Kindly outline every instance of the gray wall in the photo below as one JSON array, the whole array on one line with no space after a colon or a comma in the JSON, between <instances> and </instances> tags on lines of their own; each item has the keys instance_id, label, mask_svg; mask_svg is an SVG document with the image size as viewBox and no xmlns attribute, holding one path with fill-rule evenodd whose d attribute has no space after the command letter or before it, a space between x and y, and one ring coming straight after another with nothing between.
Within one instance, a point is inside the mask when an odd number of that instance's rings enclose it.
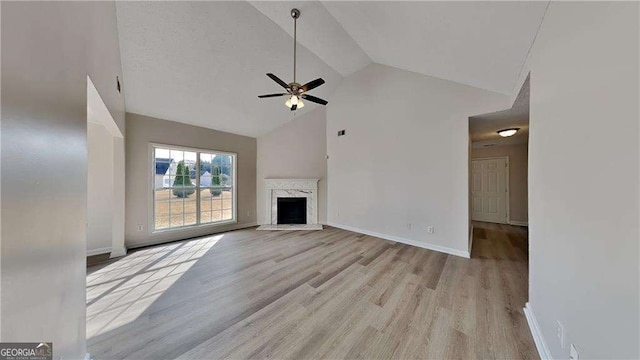
<instances>
[{"instance_id":1,"label":"gray wall","mask_svg":"<svg viewBox=\"0 0 640 360\"><path fill-rule=\"evenodd\" d=\"M509 220L521 223L528 223L528 185L527 181L528 155L528 144L519 144L517 145L511 145L497 146L477 148L473 148L471 153L472 159L486 157L509 156Z\"/></svg>"},{"instance_id":2,"label":"gray wall","mask_svg":"<svg viewBox=\"0 0 640 360\"><path fill-rule=\"evenodd\" d=\"M2 100L1 147L2 156L1 253L1 342L53 341L55 358L82 359L86 352L85 329L86 269L87 149L86 76L90 75L101 94L108 99L107 105L114 118L124 127L124 101L115 88L115 77L121 75L114 2L1 2L2 23Z\"/></svg>"},{"instance_id":3,"label":"gray wall","mask_svg":"<svg viewBox=\"0 0 640 360\"><path fill-rule=\"evenodd\" d=\"M264 178L317 178L321 179L318 184L318 219L320 223L326 224L327 192L326 127L326 109L319 107L311 112L301 116L269 133L258 138L257 191L257 211L259 224L268 224L271 220L266 218L266 197L264 183Z\"/></svg>"},{"instance_id":4,"label":"gray wall","mask_svg":"<svg viewBox=\"0 0 640 360\"><path fill-rule=\"evenodd\" d=\"M248 137L135 114L127 113L126 158L126 181L125 242L127 247L136 247L215 233L256 224L256 158L257 146L255 138ZM156 143L232 152L237 153L237 224L201 226L153 233L150 221L152 212L151 203L152 192L150 143ZM144 231L137 230L138 224L144 224Z\"/></svg>"},{"instance_id":5,"label":"gray wall","mask_svg":"<svg viewBox=\"0 0 640 360\"><path fill-rule=\"evenodd\" d=\"M508 96L448 81L377 64L373 64L344 79L334 94L327 113L328 189L328 220L330 224L378 234L461 255L468 255L468 116L494 111L508 107ZM346 136L337 137L337 130L346 129ZM427 233L427 226L435 227L434 233Z\"/></svg>"},{"instance_id":6,"label":"gray wall","mask_svg":"<svg viewBox=\"0 0 640 360\"><path fill-rule=\"evenodd\" d=\"M582 359L638 359L640 334L639 277L639 160L639 4L635 2L551 2L522 77L531 74L529 157L530 306L553 358L568 359L570 343L575 343ZM556 336L555 321L560 321L565 329L566 344L563 348Z\"/></svg>"}]
</instances>

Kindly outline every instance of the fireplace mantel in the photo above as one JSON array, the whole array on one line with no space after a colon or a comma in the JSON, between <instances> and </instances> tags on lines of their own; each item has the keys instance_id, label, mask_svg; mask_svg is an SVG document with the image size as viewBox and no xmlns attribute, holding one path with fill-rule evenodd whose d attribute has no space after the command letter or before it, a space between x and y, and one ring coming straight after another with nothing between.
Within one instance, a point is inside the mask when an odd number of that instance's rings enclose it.
<instances>
[{"instance_id":1,"label":"fireplace mantel","mask_svg":"<svg viewBox=\"0 0 640 360\"><path fill-rule=\"evenodd\" d=\"M265 179L265 185L267 190L279 189L282 190L317 190L317 186L319 179Z\"/></svg>"},{"instance_id":2,"label":"fireplace mantel","mask_svg":"<svg viewBox=\"0 0 640 360\"><path fill-rule=\"evenodd\" d=\"M317 202L318 182L321 179L279 179L272 178L264 180L266 192L266 218L269 223L261 225L258 229L261 230L322 230L322 225L318 224ZM277 224L277 197L307 197L307 224L302 224L298 225L292 224Z\"/></svg>"}]
</instances>

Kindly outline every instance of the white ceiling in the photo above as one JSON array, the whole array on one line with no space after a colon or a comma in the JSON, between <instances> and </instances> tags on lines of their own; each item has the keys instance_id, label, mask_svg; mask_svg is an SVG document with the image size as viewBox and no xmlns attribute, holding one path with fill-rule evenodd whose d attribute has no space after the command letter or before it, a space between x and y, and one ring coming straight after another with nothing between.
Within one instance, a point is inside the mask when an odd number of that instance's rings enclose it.
<instances>
[{"instance_id":1,"label":"white ceiling","mask_svg":"<svg viewBox=\"0 0 640 360\"><path fill-rule=\"evenodd\" d=\"M290 36L268 18L247 2L116 2L127 111L254 137L264 134L298 116L319 106L305 101L305 108L292 113L284 105L286 98L257 99L257 95L284 92L282 88L264 74L271 72L287 82L292 82L293 44ZM327 99L341 80L341 75L303 46L298 46L298 82L303 83L322 76L327 83L311 91L312 95Z\"/></svg>"},{"instance_id":2,"label":"white ceiling","mask_svg":"<svg viewBox=\"0 0 640 360\"><path fill-rule=\"evenodd\" d=\"M479 147L501 145L523 144L528 143L529 131L529 93L530 89L529 80L527 77L511 109L470 117L469 122L469 131L473 147ZM520 130L514 135L510 137L504 138L497 134L497 131L508 128L519 128Z\"/></svg>"},{"instance_id":3,"label":"white ceiling","mask_svg":"<svg viewBox=\"0 0 640 360\"><path fill-rule=\"evenodd\" d=\"M330 95L342 78L366 66L371 61L506 94L511 93L543 16L547 2L464 2L316 1L294 1L130 2L116 2L127 111L250 136L260 136L291 120L295 116L320 106L306 101L304 109L291 113L284 105L285 98L258 99L256 95L279 92L281 88L264 75L270 71L288 82L292 81L292 20L289 14L290 8L297 7L303 13L298 22L298 82L303 83L321 76L327 83L311 92L330 101Z\"/></svg>"},{"instance_id":4,"label":"white ceiling","mask_svg":"<svg viewBox=\"0 0 640 360\"><path fill-rule=\"evenodd\" d=\"M545 11L548 2L536 1L473 1L469 2L457 1L406 1L401 2L379 1L323 1L324 6L337 20L374 62L449 80L509 95L511 94Z\"/></svg>"}]
</instances>

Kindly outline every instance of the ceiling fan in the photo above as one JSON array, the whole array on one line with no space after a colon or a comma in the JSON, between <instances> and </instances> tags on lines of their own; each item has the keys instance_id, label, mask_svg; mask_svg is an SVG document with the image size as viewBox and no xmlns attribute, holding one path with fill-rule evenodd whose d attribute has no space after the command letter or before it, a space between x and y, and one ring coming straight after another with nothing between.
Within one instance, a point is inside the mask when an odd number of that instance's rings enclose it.
<instances>
[{"instance_id":1,"label":"ceiling fan","mask_svg":"<svg viewBox=\"0 0 640 360\"><path fill-rule=\"evenodd\" d=\"M300 11L295 8L291 10L291 15L294 20L294 50L293 73L293 82L288 84L286 83L275 75L271 73L265 74L285 89L287 93L277 93L257 96L260 98L265 98L287 96L288 98L285 104L292 112L305 106L302 99L323 105L327 105L328 101L307 94L307 92L325 83L323 79L319 78L302 85L296 82L296 58L297 36L297 20L300 16Z\"/></svg>"}]
</instances>

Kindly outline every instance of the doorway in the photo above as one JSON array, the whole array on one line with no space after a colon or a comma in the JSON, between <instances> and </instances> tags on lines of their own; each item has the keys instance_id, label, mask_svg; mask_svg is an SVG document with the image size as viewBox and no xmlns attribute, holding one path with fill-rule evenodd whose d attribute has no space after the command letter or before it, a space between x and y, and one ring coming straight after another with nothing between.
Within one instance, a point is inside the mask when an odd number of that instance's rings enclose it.
<instances>
[{"instance_id":1,"label":"doorway","mask_svg":"<svg viewBox=\"0 0 640 360\"><path fill-rule=\"evenodd\" d=\"M473 221L478 221L505 224L509 223L509 161L509 157L484 158L477 158L472 160L471 187L471 213Z\"/></svg>"},{"instance_id":2,"label":"doorway","mask_svg":"<svg viewBox=\"0 0 640 360\"><path fill-rule=\"evenodd\" d=\"M523 244L527 244L528 222L528 151L529 129L529 77L523 84L511 108L490 113L476 115L469 117L469 158L468 187L469 251L472 257L478 241L491 243L484 247L485 253L477 249L475 256L480 251L483 256L491 256L486 251L498 249L493 242L501 242L505 235L512 241L517 238L521 240ZM513 251L524 251L523 258L526 258L527 248L520 243Z\"/></svg>"}]
</instances>

